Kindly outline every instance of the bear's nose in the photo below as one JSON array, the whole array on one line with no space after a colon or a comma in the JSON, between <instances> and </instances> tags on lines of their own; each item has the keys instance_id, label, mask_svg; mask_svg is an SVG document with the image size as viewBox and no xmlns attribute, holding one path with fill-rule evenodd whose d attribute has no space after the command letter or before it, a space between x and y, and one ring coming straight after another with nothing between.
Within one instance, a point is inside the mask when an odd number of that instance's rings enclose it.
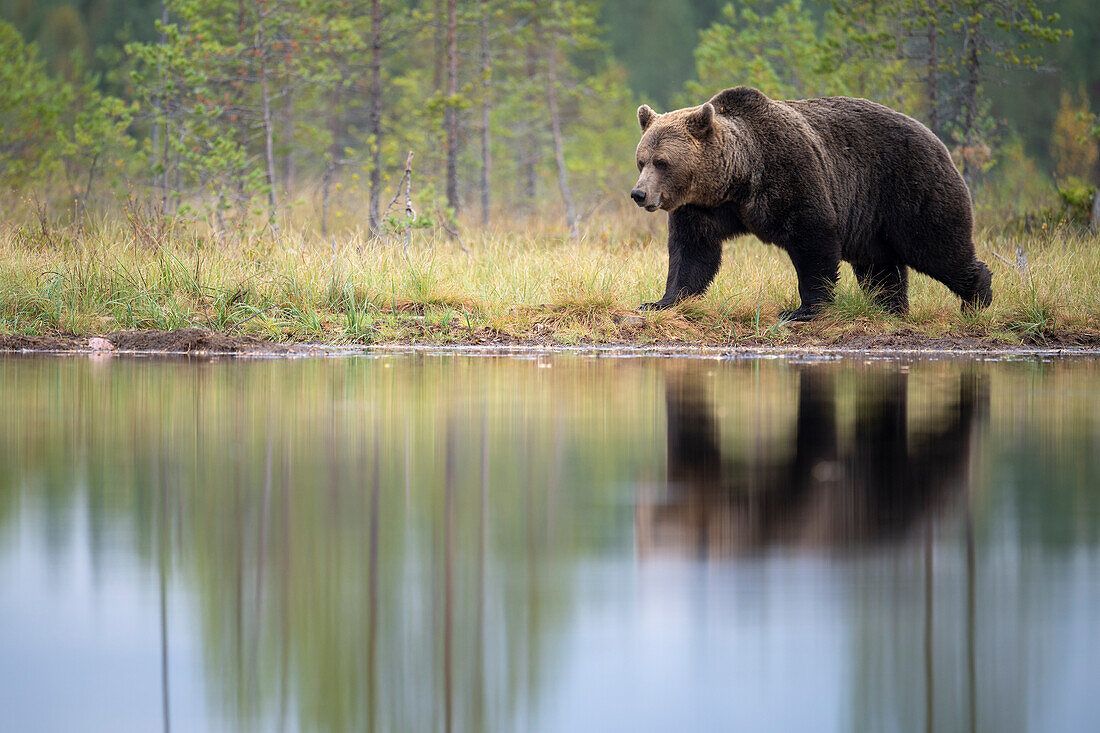
<instances>
[{"instance_id":1,"label":"bear's nose","mask_svg":"<svg viewBox=\"0 0 1100 733\"><path fill-rule=\"evenodd\" d=\"M639 189L633 189L630 194L631 197L637 205L642 206L647 196L646 192Z\"/></svg>"}]
</instances>

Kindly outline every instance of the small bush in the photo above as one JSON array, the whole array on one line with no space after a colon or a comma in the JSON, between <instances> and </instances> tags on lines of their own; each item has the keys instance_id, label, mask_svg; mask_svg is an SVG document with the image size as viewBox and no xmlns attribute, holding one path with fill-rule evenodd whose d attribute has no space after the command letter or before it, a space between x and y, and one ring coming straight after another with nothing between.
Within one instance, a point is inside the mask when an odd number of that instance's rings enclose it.
<instances>
[{"instance_id":1,"label":"small bush","mask_svg":"<svg viewBox=\"0 0 1100 733\"><path fill-rule=\"evenodd\" d=\"M1068 222L1082 226L1087 226L1090 222L1093 203L1098 187L1075 182L1064 187L1059 187L1058 191L1061 207L1060 216Z\"/></svg>"}]
</instances>

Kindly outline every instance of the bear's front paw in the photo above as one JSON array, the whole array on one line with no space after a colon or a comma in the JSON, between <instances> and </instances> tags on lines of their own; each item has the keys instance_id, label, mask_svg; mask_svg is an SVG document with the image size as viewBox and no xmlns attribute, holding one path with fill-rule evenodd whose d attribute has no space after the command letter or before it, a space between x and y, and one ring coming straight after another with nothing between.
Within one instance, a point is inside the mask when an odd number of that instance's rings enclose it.
<instances>
[{"instance_id":1,"label":"bear's front paw","mask_svg":"<svg viewBox=\"0 0 1100 733\"><path fill-rule=\"evenodd\" d=\"M801 307L794 310L785 310L780 312L779 316L781 321L803 322L812 320L820 315L821 311L817 308L811 308Z\"/></svg>"},{"instance_id":2,"label":"bear's front paw","mask_svg":"<svg viewBox=\"0 0 1100 733\"><path fill-rule=\"evenodd\" d=\"M660 301L649 303L644 303L639 306L639 310L645 311L654 310L661 310L666 309L674 305L674 301L666 301L662 299Z\"/></svg>"}]
</instances>

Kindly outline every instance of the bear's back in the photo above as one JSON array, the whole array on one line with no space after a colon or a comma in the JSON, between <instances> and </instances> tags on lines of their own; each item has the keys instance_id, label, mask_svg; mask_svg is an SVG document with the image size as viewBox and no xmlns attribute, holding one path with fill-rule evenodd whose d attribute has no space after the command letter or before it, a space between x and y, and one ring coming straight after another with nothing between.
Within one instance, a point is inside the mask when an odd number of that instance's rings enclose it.
<instances>
[{"instance_id":1,"label":"bear's back","mask_svg":"<svg viewBox=\"0 0 1100 733\"><path fill-rule=\"evenodd\" d=\"M813 133L839 221L851 237L860 238L890 220L898 227L910 226L929 209L946 216L967 218L970 206L969 193L945 146L929 129L915 119L882 105L865 99L843 97L776 102L797 113Z\"/></svg>"},{"instance_id":2,"label":"bear's back","mask_svg":"<svg viewBox=\"0 0 1100 733\"><path fill-rule=\"evenodd\" d=\"M922 123L890 108L866 99L845 97L829 97L780 103L797 112L820 139L826 155L833 160L842 175L863 167L889 189L895 188L891 183L902 185L905 189L924 188L924 184L941 185L947 179L965 187L945 145Z\"/></svg>"},{"instance_id":3,"label":"bear's back","mask_svg":"<svg viewBox=\"0 0 1100 733\"><path fill-rule=\"evenodd\" d=\"M723 90L710 99L717 115L750 127L757 133L773 140L760 140L764 148L771 148L772 153L781 152L775 148L801 147L802 142L814 142L822 156L839 175L884 175L893 179L921 169L935 169L937 176L957 174L946 147L929 129L915 119L870 100L850 97L829 97L799 100L772 100L757 89L742 86Z\"/></svg>"}]
</instances>

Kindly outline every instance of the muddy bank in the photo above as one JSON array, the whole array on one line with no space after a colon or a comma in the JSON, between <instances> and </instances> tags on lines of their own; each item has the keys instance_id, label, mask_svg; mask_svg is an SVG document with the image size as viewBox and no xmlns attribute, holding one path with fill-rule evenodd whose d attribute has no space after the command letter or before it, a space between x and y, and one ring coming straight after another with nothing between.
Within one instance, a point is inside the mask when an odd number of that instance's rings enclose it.
<instances>
[{"instance_id":1,"label":"muddy bank","mask_svg":"<svg viewBox=\"0 0 1100 733\"><path fill-rule=\"evenodd\" d=\"M98 336L56 335L36 336L0 335L0 353L170 354L280 356L351 352L381 347L466 348L479 351L500 349L581 350L585 349L643 351L659 354L685 354L694 351L717 353L742 351L836 353L998 353L1100 353L1100 333L1048 333L1043 340L1028 344L1011 343L985 338L952 335L932 336L916 333L876 333L855 328L840 336L791 330L782 338L743 338L730 343L653 342L624 340L594 344L564 344L544 336L518 337L486 329L471 333L467 339L442 341L430 339L370 345L340 344L304 344L271 342L256 337L231 335L198 328L189 328L176 331L119 331Z\"/></svg>"},{"instance_id":2,"label":"muddy bank","mask_svg":"<svg viewBox=\"0 0 1100 733\"><path fill-rule=\"evenodd\" d=\"M0 352L98 353L102 354L127 353L266 355L283 355L309 353L317 348L307 345L274 343L253 337L229 335L198 328L189 328L176 331L149 330L145 331L120 331L97 336L54 335L40 336L0 335Z\"/></svg>"}]
</instances>

